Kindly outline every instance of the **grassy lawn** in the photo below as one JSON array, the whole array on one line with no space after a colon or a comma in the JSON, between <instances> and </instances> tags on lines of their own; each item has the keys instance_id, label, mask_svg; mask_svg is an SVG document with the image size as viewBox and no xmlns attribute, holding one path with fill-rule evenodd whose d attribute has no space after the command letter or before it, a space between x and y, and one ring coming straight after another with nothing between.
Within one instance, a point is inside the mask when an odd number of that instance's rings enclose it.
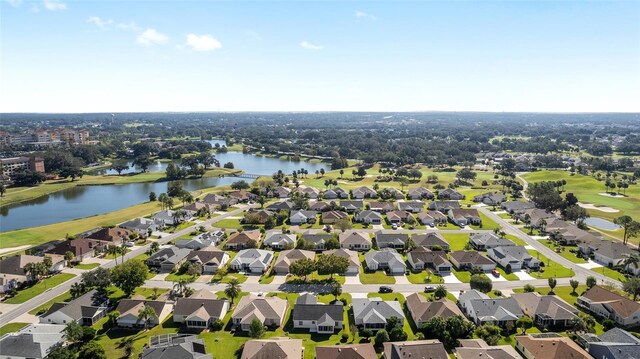
<instances>
[{"instance_id":1,"label":"grassy lawn","mask_svg":"<svg viewBox=\"0 0 640 359\"><path fill-rule=\"evenodd\" d=\"M427 279L427 273L424 271L414 273L411 270L407 277L410 283L415 284L439 284L444 283L443 278L434 274L431 275L429 279Z\"/></svg>"},{"instance_id":2,"label":"grassy lawn","mask_svg":"<svg viewBox=\"0 0 640 359\"><path fill-rule=\"evenodd\" d=\"M0 336L2 336L8 333L11 333L16 332L25 327L30 324L29 323L25 323L13 322L0 327Z\"/></svg>"},{"instance_id":3,"label":"grassy lawn","mask_svg":"<svg viewBox=\"0 0 640 359\"><path fill-rule=\"evenodd\" d=\"M38 245L50 241L64 238L66 234L76 234L93 228L114 225L133 218L147 215L161 210L158 202L147 202L142 204L136 205L117 211L85 218L42 226L5 232L0 235L0 248L7 248L25 245Z\"/></svg>"},{"instance_id":4,"label":"grassy lawn","mask_svg":"<svg viewBox=\"0 0 640 359\"><path fill-rule=\"evenodd\" d=\"M531 276L535 278L560 278L573 277L575 274L573 270L569 268L566 268L555 262L550 260L535 250L529 250L529 252L533 258L539 259L544 265L543 270L544 268L544 272L532 272Z\"/></svg>"},{"instance_id":5,"label":"grassy lawn","mask_svg":"<svg viewBox=\"0 0 640 359\"><path fill-rule=\"evenodd\" d=\"M442 235L447 241L450 245L451 252L452 251L464 250L467 243L469 243L469 234L463 233L451 233L453 234L442 233Z\"/></svg>"},{"instance_id":6,"label":"grassy lawn","mask_svg":"<svg viewBox=\"0 0 640 359\"><path fill-rule=\"evenodd\" d=\"M244 227L240 224L240 219L223 219L221 220L216 222L215 225L216 227L228 229L240 229Z\"/></svg>"},{"instance_id":7,"label":"grassy lawn","mask_svg":"<svg viewBox=\"0 0 640 359\"><path fill-rule=\"evenodd\" d=\"M75 266L73 267L77 269L88 270L93 269L100 266L100 264L98 263L88 263L84 264L82 263Z\"/></svg>"},{"instance_id":8,"label":"grassy lawn","mask_svg":"<svg viewBox=\"0 0 640 359\"><path fill-rule=\"evenodd\" d=\"M607 267L603 267L599 268L596 268L592 269L592 271L605 275L611 278L619 281L623 281L627 279L626 278L625 276L619 272L613 269L611 269Z\"/></svg>"},{"instance_id":9,"label":"grassy lawn","mask_svg":"<svg viewBox=\"0 0 640 359\"><path fill-rule=\"evenodd\" d=\"M321 275L316 271L307 276L307 282L326 282L330 281L330 275ZM304 278L291 275L287 278L286 282L301 282ZM345 277L338 275L333 275L333 280L341 284L345 284Z\"/></svg>"},{"instance_id":10,"label":"grassy lawn","mask_svg":"<svg viewBox=\"0 0 640 359\"><path fill-rule=\"evenodd\" d=\"M478 213L482 221L482 224L478 226L472 225L470 227L477 230L481 229L486 230L492 230L497 228L501 228L497 223L488 217L482 212L478 211Z\"/></svg>"},{"instance_id":11,"label":"grassy lawn","mask_svg":"<svg viewBox=\"0 0 640 359\"><path fill-rule=\"evenodd\" d=\"M178 273L171 273L165 277L165 281L170 281L175 282L181 280L181 279L194 280L198 277L197 276L193 276L189 274L185 273L180 274Z\"/></svg>"},{"instance_id":12,"label":"grassy lawn","mask_svg":"<svg viewBox=\"0 0 640 359\"><path fill-rule=\"evenodd\" d=\"M502 218L508 220L512 218L510 214L508 213L498 213L497 215Z\"/></svg>"},{"instance_id":13,"label":"grassy lawn","mask_svg":"<svg viewBox=\"0 0 640 359\"><path fill-rule=\"evenodd\" d=\"M75 277L74 274L61 273L45 279L39 281L39 282L32 286L19 291L15 296L10 298L5 301L5 303L10 304L20 304L44 292L48 289L52 288Z\"/></svg>"},{"instance_id":14,"label":"grassy lawn","mask_svg":"<svg viewBox=\"0 0 640 359\"><path fill-rule=\"evenodd\" d=\"M237 279L239 283L243 283L247 280L247 276L245 274L235 273L230 273L224 276L214 275L211 281L213 283L228 283L232 279Z\"/></svg>"},{"instance_id":15,"label":"grassy lawn","mask_svg":"<svg viewBox=\"0 0 640 359\"><path fill-rule=\"evenodd\" d=\"M528 244L519 238L513 235L506 235L505 238L510 240L517 244L518 245L525 246Z\"/></svg>"},{"instance_id":16,"label":"grassy lawn","mask_svg":"<svg viewBox=\"0 0 640 359\"><path fill-rule=\"evenodd\" d=\"M587 260L580 258L578 258L576 254L571 252L570 249L578 249L574 245L573 247L569 246L561 246L555 245L552 241L546 240L540 240L540 244L541 243L553 250L557 253L564 258L569 260L575 263L587 263Z\"/></svg>"},{"instance_id":17,"label":"grassy lawn","mask_svg":"<svg viewBox=\"0 0 640 359\"><path fill-rule=\"evenodd\" d=\"M496 269L501 275L503 277L509 281L517 281L519 280L518 276L513 273L507 274L506 273L502 268L498 267L496 267Z\"/></svg>"},{"instance_id":18,"label":"grassy lawn","mask_svg":"<svg viewBox=\"0 0 640 359\"><path fill-rule=\"evenodd\" d=\"M579 285L574 294L572 287L568 286L557 286L554 290L555 295L556 295L572 305L574 305L578 297L587 290L587 285ZM547 287L543 288L536 288L536 292L540 293L542 295L546 295L550 293L550 288ZM525 291L521 288L512 290L516 293L522 293Z\"/></svg>"},{"instance_id":19,"label":"grassy lawn","mask_svg":"<svg viewBox=\"0 0 640 359\"><path fill-rule=\"evenodd\" d=\"M471 272L467 271L457 271L456 269L452 269L452 272L457 279L464 283L468 283L470 282Z\"/></svg>"},{"instance_id":20,"label":"grassy lawn","mask_svg":"<svg viewBox=\"0 0 640 359\"><path fill-rule=\"evenodd\" d=\"M147 299L154 299L165 293L169 292L169 289L163 288L152 288L140 287L136 288L132 296L142 296ZM112 300L118 300L122 299L126 297L123 291L116 287L112 286L107 289L109 298Z\"/></svg>"},{"instance_id":21,"label":"grassy lawn","mask_svg":"<svg viewBox=\"0 0 640 359\"><path fill-rule=\"evenodd\" d=\"M68 292L66 292L54 298L42 305L33 309L33 310L29 311L29 314L35 315L43 313L47 311L54 303L65 302L70 300L72 295Z\"/></svg>"},{"instance_id":22,"label":"grassy lawn","mask_svg":"<svg viewBox=\"0 0 640 359\"><path fill-rule=\"evenodd\" d=\"M362 284L395 284L395 279L393 276L389 276L383 271L368 272L366 273L361 270L359 274L359 277Z\"/></svg>"}]
</instances>

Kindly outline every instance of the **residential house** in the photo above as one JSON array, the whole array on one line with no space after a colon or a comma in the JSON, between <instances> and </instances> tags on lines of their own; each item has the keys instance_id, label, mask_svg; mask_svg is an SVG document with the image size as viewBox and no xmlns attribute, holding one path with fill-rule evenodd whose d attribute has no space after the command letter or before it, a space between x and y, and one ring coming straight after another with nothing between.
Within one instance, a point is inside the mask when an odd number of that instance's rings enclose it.
<instances>
[{"instance_id":1,"label":"residential house","mask_svg":"<svg viewBox=\"0 0 640 359\"><path fill-rule=\"evenodd\" d=\"M576 341L581 345L595 358L610 359L619 359L640 358L640 339L636 337L632 334L622 329L614 327L598 336L591 333L580 334Z\"/></svg>"},{"instance_id":2,"label":"residential house","mask_svg":"<svg viewBox=\"0 0 640 359\"><path fill-rule=\"evenodd\" d=\"M381 225L384 220L383 216L381 213L370 210L366 210L359 212L354 215L354 220L357 222L366 223L372 225Z\"/></svg>"},{"instance_id":3,"label":"residential house","mask_svg":"<svg viewBox=\"0 0 640 359\"><path fill-rule=\"evenodd\" d=\"M372 271L383 270L388 271L392 275L403 275L406 271L406 265L401 255L393 248L385 248L383 249L369 252L365 254L365 260L368 270Z\"/></svg>"},{"instance_id":4,"label":"residential house","mask_svg":"<svg viewBox=\"0 0 640 359\"><path fill-rule=\"evenodd\" d=\"M349 196L348 192L339 187L335 187L335 188L327 190L328 191L323 192L323 198L331 200L340 199L345 199L349 197Z\"/></svg>"},{"instance_id":5,"label":"residential house","mask_svg":"<svg viewBox=\"0 0 640 359\"><path fill-rule=\"evenodd\" d=\"M446 359L450 359L442 343L436 339L432 340L420 340L400 342L385 342L384 344L383 359L402 359L413 358Z\"/></svg>"},{"instance_id":6,"label":"residential house","mask_svg":"<svg viewBox=\"0 0 640 359\"><path fill-rule=\"evenodd\" d=\"M338 257L342 257L347 259L349 264L348 268L345 275L358 275L360 268L360 263L358 253L352 250L348 249L342 248L323 252L323 255L334 255Z\"/></svg>"},{"instance_id":7,"label":"residential house","mask_svg":"<svg viewBox=\"0 0 640 359\"><path fill-rule=\"evenodd\" d=\"M473 202L477 202L485 204L489 206L498 206L507 200L507 198L504 194L500 193L497 193L489 192L479 195L478 195L473 198Z\"/></svg>"},{"instance_id":8,"label":"residential house","mask_svg":"<svg viewBox=\"0 0 640 359\"><path fill-rule=\"evenodd\" d=\"M96 240L106 245L119 246L125 241L129 241L130 235L135 232L123 228L113 227L111 228L107 227L108 228L102 228L90 233L88 236L84 237L85 238ZM78 236L81 238L83 236Z\"/></svg>"},{"instance_id":9,"label":"residential house","mask_svg":"<svg viewBox=\"0 0 640 359\"><path fill-rule=\"evenodd\" d=\"M341 248L347 248L351 250L358 251L367 251L371 249L372 242L370 237L367 232L350 231L346 231L339 234L339 240Z\"/></svg>"},{"instance_id":10,"label":"residential house","mask_svg":"<svg viewBox=\"0 0 640 359\"><path fill-rule=\"evenodd\" d=\"M121 299L116 309L116 311L121 315L117 318L116 322L118 326L128 328L141 328L145 327L145 320L138 315L146 307L152 308L154 312L147 320L147 328L153 327L163 322L165 318L169 315L172 309L170 303L164 301L154 300L156 301L140 299Z\"/></svg>"},{"instance_id":11,"label":"residential house","mask_svg":"<svg viewBox=\"0 0 640 359\"><path fill-rule=\"evenodd\" d=\"M397 210L399 211L390 211L386 214L388 222L393 224L408 223L415 223L415 221L411 213L412 212ZM411 219L407 218L411 217Z\"/></svg>"},{"instance_id":12,"label":"residential house","mask_svg":"<svg viewBox=\"0 0 640 359\"><path fill-rule=\"evenodd\" d=\"M406 305L417 327L419 328L431 319L435 317L440 317L446 319L450 317L457 316L464 317L463 313L455 303L445 298L440 300L433 301L429 301L426 297L419 293L412 293L406 297Z\"/></svg>"},{"instance_id":13,"label":"residential house","mask_svg":"<svg viewBox=\"0 0 640 359\"><path fill-rule=\"evenodd\" d=\"M273 252L269 251L252 248L253 249L246 249L239 251L237 255L232 259L229 265L229 268L236 271L245 271L251 273L264 273L269 267L273 259Z\"/></svg>"},{"instance_id":14,"label":"residential house","mask_svg":"<svg viewBox=\"0 0 640 359\"><path fill-rule=\"evenodd\" d=\"M501 204L501 208L510 214L517 214L529 209L534 209L536 205L532 202L512 201L508 201L510 202L504 202Z\"/></svg>"},{"instance_id":15,"label":"residential house","mask_svg":"<svg viewBox=\"0 0 640 359\"><path fill-rule=\"evenodd\" d=\"M378 297L371 298L354 298L352 302L352 307L355 324L358 328L365 329L370 329L373 331L377 331L386 327L388 318L396 317L400 326L404 325L404 313L400 304L398 301L385 301Z\"/></svg>"},{"instance_id":16,"label":"residential house","mask_svg":"<svg viewBox=\"0 0 640 359\"><path fill-rule=\"evenodd\" d=\"M366 186L363 186L358 188L351 191L351 195L353 199L378 198L377 197L378 195L376 191Z\"/></svg>"},{"instance_id":17,"label":"residential house","mask_svg":"<svg viewBox=\"0 0 640 359\"><path fill-rule=\"evenodd\" d=\"M450 220L455 224L462 227L469 225L482 225L482 220L477 210L475 209L450 209L447 213Z\"/></svg>"},{"instance_id":18,"label":"residential house","mask_svg":"<svg viewBox=\"0 0 640 359\"><path fill-rule=\"evenodd\" d=\"M323 212L321 215L322 224L326 225L327 224L334 224L339 221L344 219L348 219L348 215L346 212L340 211L326 211L328 212Z\"/></svg>"},{"instance_id":19,"label":"residential house","mask_svg":"<svg viewBox=\"0 0 640 359\"><path fill-rule=\"evenodd\" d=\"M435 227L436 225L445 224L447 223L447 216L441 212L429 210L429 211L419 213L417 216L417 219L421 224L430 226Z\"/></svg>"},{"instance_id":20,"label":"residential house","mask_svg":"<svg viewBox=\"0 0 640 359\"><path fill-rule=\"evenodd\" d=\"M528 218L528 222L531 227L543 230L545 229L544 222L550 222L553 218L557 218L555 214L548 212L543 209L534 208L521 211L518 215L518 217L523 223L527 223L527 216Z\"/></svg>"},{"instance_id":21,"label":"residential house","mask_svg":"<svg viewBox=\"0 0 640 359\"><path fill-rule=\"evenodd\" d=\"M152 218L153 221L157 224L159 228L161 228L169 226L173 226L176 224L175 219L175 212L172 210L162 210L164 211L157 212Z\"/></svg>"},{"instance_id":22,"label":"residential house","mask_svg":"<svg viewBox=\"0 0 640 359\"><path fill-rule=\"evenodd\" d=\"M188 248L194 250L199 250L211 246L216 246L224 240L226 236L225 232L221 231L215 232L205 232L200 234L195 237L188 239L177 239L175 245L179 248Z\"/></svg>"},{"instance_id":23,"label":"residential house","mask_svg":"<svg viewBox=\"0 0 640 359\"><path fill-rule=\"evenodd\" d=\"M612 268L623 264L628 257L634 255L640 255L638 252L619 242L616 242L604 239L601 239L597 241L579 243L579 248L582 253L587 255L593 254L594 261L607 267ZM640 275L640 266L630 265L624 269L635 275Z\"/></svg>"},{"instance_id":24,"label":"residential house","mask_svg":"<svg viewBox=\"0 0 640 359\"><path fill-rule=\"evenodd\" d=\"M250 192L242 190L238 191L235 191L228 194L229 199L238 200L236 201L243 203L248 203L248 202L257 200L258 196Z\"/></svg>"},{"instance_id":25,"label":"residential house","mask_svg":"<svg viewBox=\"0 0 640 359\"><path fill-rule=\"evenodd\" d=\"M225 249L235 250L239 250L247 248L255 248L260 240L261 234L259 231L244 231L240 232L236 232L230 235L225 245Z\"/></svg>"},{"instance_id":26,"label":"residential house","mask_svg":"<svg viewBox=\"0 0 640 359\"><path fill-rule=\"evenodd\" d=\"M493 233L487 232L481 233L473 233L469 235L469 243L477 250L485 251L492 248L498 247L515 246L515 243L505 238L500 237Z\"/></svg>"},{"instance_id":27,"label":"residential house","mask_svg":"<svg viewBox=\"0 0 640 359\"><path fill-rule=\"evenodd\" d=\"M511 295L517 302L524 314L534 319L536 326L543 328L553 327L556 328L567 328L573 326L573 320L578 317L578 310L570 304L565 301L561 298L555 295L541 295L535 291L528 293L515 293Z\"/></svg>"},{"instance_id":28,"label":"residential house","mask_svg":"<svg viewBox=\"0 0 640 359\"><path fill-rule=\"evenodd\" d=\"M273 192L274 197L281 198L288 198L291 194L292 190L290 188L281 186L279 186L275 188Z\"/></svg>"},{"instance_id":29,"label":"residential house","mask_svg":"<svg viewBox=\"0 0 640 359\"><path fill-rule=\"evenodd\" d=\"M141 355L141 359L168 359L172 358L189 359L210 359L213 357L206 352L206 348L203 339L199 339L194 335L183 335L172 337L175 335L169 335L171 339L167 342L162 342L157 344L153 344L146 348Z\"/></svg>"},{"instance_id":30,"label":"residential house","mask_svg":"<svg viewBox=\"0 0 640 359\"><path fill-rule=\"evenodd\" d=\"M486 299L472 299L467 301L466 314L476 325L491 324L505 328L507 322L511 322L515 326L516 321L524 315L517 302L514 298L490 298Z\"/></svg>"},{"instance_id":31,"label":"residential house","mask_svg":"<svg viewBox=\"0 0 640 359\"><path fill-rule=\"evenodd\" d=\"M461 292L458 298L458 305L465 315L468 315L470 308L470 304L471 300L480 299L489 299L489 296L475 289L472 289L467 291Z\"/></svg>"},{"instance_id":32,"label":"residential house","mask_svg":"<svg viewBox=\"0 0 640 359\"><path fill-rule=\"evenodd\" d=\"M407 211L413 213L419 213L423 212L424 206L424 202L418 201L401 201L403 202L398 202L398 209L402 211Z\"/></svg>"},{"instance_id":33,"label":"residential house","mask_svg":"<svg viewBox=\"0 0 640 359\"><path fill-rule=\"evenodd\" d=\"M289 201L277 201L279 202L274 202L266 206L265 209L274 212L278 212L283 210L288 212L294 209L295 206L293 202Z\"/></svg>"},{"instance_id":34,"label":"residential house","mask_svg":"<svg viewBox=\"0 0 640 359\"><path fill-rule=\"evenodd\" d=\"M290 224L293 225L313 224L317 222L316 221L317 212L310 210L293 210L290 215Z\"/></svg>"},{"instance_id":35,"label":"residential house","mask_svg":"<svg viewBox=\"0 0 640 359\"><path fill-rule=\"evenodd\" d=\"M459 209L461 204L457 201L445 201L439 200L437 201L433 201L428 203L428 209L434 211L438 211L442 213L446 213L451 209Z\"/></svg>"},{"instance_id":36,"label":"residential house","mask_svg":"<svg viewBox=\"0 0 640 359\"><path fill-rule=\"evenodd\" d=\"M200 211L205 211L209 213L213 213L217 210L217 206L213 205L203 202L193 202L181 208L181 210L186 212L188 218L196 217Z\"/></svg>"},{"instance_id":37,"label":"residential house","mask_svg":"<svg viewBox=\"0 0 640 359\"><path fill-rule=\"evenodd\" d=\"M320 192L317 188L305 186L301 186L293 190L296 193L298 193L304 197L310 198L311 199L316 199L320 197Z\"/></svg>"},{"instance_id":38,"label":"residential house","mask_svg":"<svg viewBox=\"0 0 640 359\"><path fill-rule=\"evenodd\" d=\"M310 294L303 294L297 300L292 315L293 327L296 329L307 329L310 333L327 334L332 334L342 329L344 325L344 306L342 302L338 301L331 304L318 303L317 298Z\"/></svg>"},{"instance_id":39,"label":"residential house","mask_svg":"<svg viewBox=\"0 0 640 359\"><path fill-rule=\"evenodd\" d=\"M225 196L217 194L211 194L211 193L206 195L202 198L202 202L219 207L220 208L225 207L229 207L233 205L238 204L239 202L238 198L232 198Z\"/></svg>"},{"instance_id":40,"label":"residential house","mask_svg":"<svg viewBox=\"0 0 640 359\"><path fill-rule=\"evenodd\" d=\"M441 200L462 200L464 199L464 195L455 190L451 188L447 188L438 192L438 199Z\"/></svg>"},{"instance_id":41,"label":"residential house","mask_svg":"<svg viewBox=\"0 0 640 359\"><path fill-rule=\"evenodd\" d=\"M412 239L416 246L420 246L425 247L431 250L437 250L439 249L448 252L450 249L450 245L442 235L438 233L431 232L423 234L413 234Z\"/></svg>"},{"instance_id":42,"label":"residential house","mask_svg":"<svg viewBox=\"0 0 640 359\"><path fill-rule=\"evenodd\" d=\"M590 289L577 299L576 306L592 313L596 316L601 318L613 320L618 326L625 327L632 327L640 324L640 303L596 285Z\"/></svg>"},{"instance_id":43,"label":"residential house","mask_svg":"<svg viewBox=\"0 0 640 359\"><path fill-rule=\"evenodd\" d=\"M253 339L248 341L243 345L241 359L300 359L303 355L303 350L302 339L293 339L286 337L273 337L275 338L263 339Z\"/></svg>"},{"instance_id":44,"label":"residential house","mask_svg":"<svg viewBox=\"0 0 640 359\"><path fill-rule=\"evenodd\" d=\"M410 264L413 270L422 270L429 267L434 269L436 273L442 276L445 276L451 273L452 264L447 259L445 251L432 251L425 247L416 247L407 254L407 260Z\"/></svg>"},{"instance_id":45,"label":"residential house","mask_svg":"<svg viewBox=\"0 0 640 359\"><path fill-rule=\"evenodd\" d=\"M407 198L413 200L430 200L434 198L434 194L431 191L424 187L419 187L415 188L412 188L407 191Z\"/></svg>"},{"instance_id":46,"label":"residential house","mask_svg":"<svg viewBox=\"0 0 640 359\"><path fill-rule=\"evenodd\" d=\"M480 268L484 272L489 272L496 268L496 263L482 254L478 252L474 251L454 251L449 254L450 262L459 270L470 270L474 268Z\"/></svg>"},{"instance_id":47,"label":"residential house","mask_svg":"<svg viewBox=\"0 0 640 359\"><path fill-rule=\"evenodd\" d=\"M264 325L273 328L282 326L288 307L288 303L286 299L282 299L276 296L269 297L250 295L241 298L231 316L231 323L242 331L248 331L252 322L257 319Z\"/></svg>"},{"instance_id":48,"label":"residential house","mask_svg":"<svg viewBox=\"0 0 640 359\"><path fill-rule=\"evenodd\" d=\"M318 234L310 233L303 233L301 236L301 240L303 244L303 248L317 251L321 251L325 250L325 243L329 240L333 238L333 234L325 233L316 233Z\"/></svg>"},{"instance_id":49,"label":"residential house","mask_svg":"<svg viewBox=\"0 0 640 359\"><path fill-rule=\"evenodd\" d=\"M349 213L352 213L362 211L364 207L364 202L361 200L341 200L340 203L340 207L345 211Z\"/></svg>"},{"instance_id":50,"label":"residential house","mask_svg":"<svg viewBox=\"0 0 640 359\"><path fill-rule=\"evenodd\" d=\"M299 260L306 259L315 260L315 252L306 250L298 249L291 249L282 251L275 261L274 266L274 270L276 274L285 274L289 273L289 268L291 264Z\"/></svg>"},{"instance_id":51,"label":"residential house","mask_svg":"<svg viewBox=\"0 0 640 359\"><path fill-rule=\"evenodd\" d=\"M505 345L489 346L483 339L459 339L460 347L455 349L455 355L456 359L481 359L485 358L502 359L523 359L513 346Z\"/></svg>"},{"instance_id":52,"label":"residential house","mask_svg":"<svg viewBox=\"0 0 640 359\"><path fill-rule=\"evenodd\" d=\"M372 211L381 212L379 213L384 213L392 211L395 209L394 204L393 202L385 202L373 201L366 204L366 208Z\"/></svg>"},{"instance_id":53,"label":"residential house","mask_svg":"<svg viewBox=\"0 0 640 359\"><path fill-rule=\"evenodd\" d=\"M370 342L365 344L332 345L330 346L316 346L315 349L316 359L378 359L377 355L373 346Z\"/></svg>"},{"instance_id":54,"label":"residential house","mask_svg":"<svg viewBox=\"0 0 640 359\"><path fill-rule=\"evenodd\" d=\"M269 232L266 236L263 242L263 247L268 248L281 250L282 249L290 249L295 247L296 242L297 238L295 234L289 234L274 232Z\"/></svg>"},{"instance_id":55,"label":"residential house","mask_svg":"<svg viewBox=\"0 0 640 359\"><path fill-rule=\"evenodd\" d=\"M492 248L487 251L487 256L508 271L517 271L524 268L533 269L538 269L540 266L540 261L537 259L532 257L528 251L524 246L507 246L503 247L498 247Z\"/></svg>"},{"instance_id":56,"label":"residential house","mask_svg":"<svg viewBox=\"0 0 640 359\"><path fill-rule=\"evenodd\" d=\"M404 193L396 188L392 187L387 187L382 190L378 192L378 193L380 197L384 197L382 191L388 192L389 195L390 193L390 198L393 199L398 200L402 200L406 199Z\"/></svg>"},{"instance_id":57,"label":"residential house","mask_svg":"<svg viewBox=\"0 0 640 359\"><path fill-rule=\"evenodd\" d=\"M60 343L64 342L66 325L40 324L31 324L26 327L16 332L10 332L0 337L0 358L5 359L43 359L47 357L52 349L60 346Z\"/></svg>"},{"instance_id":58,"label":"residential house","mask_svg":"<svg viewBox=\"0 0 640 359\"><path fill-rule=\"evenodd\" d=\"M410 236L406 233L388 233L376 232L375 237L377 247L381 249L386 248L405 249Z\"/></svg>"},{"instance_id":59,"label":"residential house","mask_svg":"<svg viewBox=\"0 0 640 359\"><path fill-rule=\"evenodd\" d=\"M14 255L0 260L0 292L5 293L17 288L19 284L32 281L34 279L25 270L26 265L30 263L42 263L45 257L26 255ZM59 256L51 256L53 264L49 270L53 272L58 272L64 268L65 263L64 259Z\"/></svg>"},{"instance_id":60,"label":"residential house","mask_svg":"<svg viewBox=\"0 0 640 359\"><path fill-rule=\"evenodd\" d=\"M592 359L591 355L583 349L578 346L574 341L569 338L558 335L554 336L550 336L551 332L538 335L520 335L515 337L516 341L515 347L522 355L525 359L563 359L567 358L576 359Z\"/></svg>"},{"instance_id":61,"label":"residential house","mask_svg":"<svg viewBox=\"0 0 640 359\"><path fill-rule=\"evenodd\" d=\"M259 209L257 210L250 210L246 212L244 217L241 221L241 223L261 224L265 224L270 218L274 218L275 214L272 210L268 209Z\"/></svg>"},{"instance_id":62,"label":"residential house","mask_svg":"<svg viewBox=\"0 0 640 359\"><path fill-rule=\"evenodd\" d=\"M108 306L108 298L100 293L96 290L91 290L86 293L68 302L59 302L52 305L49 310L40 316L40 323L47 324L54 324L65 325L74 322L82 325L86 325L90 326L94 324L106 315Z\"/></svg>"},{"instance_id":63,"label":"residential house","mask_svg":"<svg viewBox=\"0 0 640 359\"><path fill-rule=\"evenodd\" d=\"M228 300L224 299L218 299L215 294L205 289L201 289L189 297L181 298L177 298L173 312L173 323L184 323L187 328L194 329L205 329L211 326L217 320L222 320L230 308L230 304Z\"/></svg>"},{"instance_id":64,"label":"residential house","mask_svg":"<svg viewBox=\"0 0 640 359\"><path fill-rule=\"evenodd\" d=\"M211 246L200 250L196 250L189 253L186 258L186 262L201 265L202 269L202 274L215 274L218 270L226 265L230 259L230 255L227 253L215 247Z\"/></svg>"},{"instance_id":65,"label":"residential house","mask_svg":"<svg viewBox=\"0 0 640 359\"><path fill-rule=\"evenodd\" d=\"M330 210L331 206L329 203L322 201L316 201L312 203L310 203L309 209L313 211L320 212L324 212L328 210Z\"/></svg>"},{"instance_id":66,"label":"residential house","mask_svg":"<svg viewBox=\"0 0 640 359\"><path fill-rule=\"evenodd\" d=\"M190 254L191 250L187 248L179 248L175 246L169 246L171 247L162 248L158 251L150 256L145 262L149 267L153 268L157 268L164 271L172 271L176 269L185 261L187 256Z\"/></svg>"},{"instance_id":67,"label":"residential house","mask_svg":"<svg viewBox=\"0 0 640 359\"><path fill-rule=\"evenodd\" d=\"M97 251L101 251L104 247L100 242L84 238L77 238L75 239L62 241L58 243L51 249L47 251L45 255L58 256L64 257L67 252L71 252L74 256L74 260L81 262L86 259L94 257Z\"/></svg>"},{"instance_id":68,"label":"residential house","mask_svg":"<svg viewBox=\"0 0 640 359\"><path fill-rule=\"evenodd\" d=\"M157 231L160 227L153 219L145 218L139 217L141 218L135 218L131 220L121 223L119 227L135 232L141 236L147 236L149 233L149 231Z\"/></svg>"}]
</instances>

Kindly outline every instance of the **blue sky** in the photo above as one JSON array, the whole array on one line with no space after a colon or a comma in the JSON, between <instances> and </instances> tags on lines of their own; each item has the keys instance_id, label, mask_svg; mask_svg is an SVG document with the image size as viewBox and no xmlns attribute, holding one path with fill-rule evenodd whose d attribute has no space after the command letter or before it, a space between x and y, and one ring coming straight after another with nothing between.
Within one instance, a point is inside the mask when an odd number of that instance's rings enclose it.
<instances>
[{"instance_id":1,"label":"blue sky","mask_svg":"<svg viewBox=\"0 0 640 359\"><path fill-rule=\"evenodd\" d=\"M1 112L228 111L418 111L441 110L463 111L640 112L640 2L520 2L309 2L117 1L13 0L0 3L1 17L0 80Z\"/></svg>"}]
</instances>

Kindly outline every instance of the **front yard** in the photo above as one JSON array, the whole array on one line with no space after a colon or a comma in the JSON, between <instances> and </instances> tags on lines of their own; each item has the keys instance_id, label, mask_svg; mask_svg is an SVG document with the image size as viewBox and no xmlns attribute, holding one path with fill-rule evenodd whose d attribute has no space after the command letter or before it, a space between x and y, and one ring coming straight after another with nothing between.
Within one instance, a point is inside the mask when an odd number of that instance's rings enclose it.
<instances>
[{"instance_id":1,"label":"front yard","mask_svg":"<svg viewBox=\"0 0 640 359\"><path fill-rule=\"evenodd\" d=\"M535 250L529 250L530 255L534 258L536 258L542 262L540 263L544 263L544 267L541 266L541 272L532 272L531 276L538 279L557 278L562 278L573 277L575 274L573 270L569 268L564 267L557 263L553 261L551 261L546 257Z\"/></svg>"},{"instance_id":2,"label":"front yard","mask_svg":"<svg viewBox=\"0 0 640 359\"><path fill-rule=\"evenodd\" d=\"M47 290L57 286L75 277L75 274L64 273L60 273L48 278L43 279L34 285L24 289L18 291L16 295L4 301L4 303L11 304L20 304L35 297L36 296L41 294Z\"/></svg>"},{"instance_id":3,"label":"front yard","mask_svg":"<svg viewBox=\"0 0 640 359\"><path fill-rule=\"evenodd\" d=\"M359 279L362 284L395 284L395 277L387 275L384 271L366 272L362 269L359 274Z\"/></svg>"}]
</instances>

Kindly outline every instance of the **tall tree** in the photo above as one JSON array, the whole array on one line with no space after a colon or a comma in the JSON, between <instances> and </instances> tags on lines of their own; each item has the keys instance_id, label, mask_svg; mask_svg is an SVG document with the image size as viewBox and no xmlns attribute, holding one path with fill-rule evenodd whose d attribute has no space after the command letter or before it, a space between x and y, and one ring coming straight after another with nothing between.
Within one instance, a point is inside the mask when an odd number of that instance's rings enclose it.
<instances>
[{"instance_id":1,"label":"tall tree","mask_svg":"<svg viewBox=\"0 0 640 359\"><path fill-rule=\"evenodd\" d=\"M128 298L135 290L135 289L143 285L149 272L148 268L141 260L131 260L116 266L111 271L111 278L114 285L122 290Z\"/></svg>"},{"instance_id":2,"label":"tall tree","mask_svg":"<svg viewBox=\"0 0 640 359\"><path fill-rule=\"evenodd\" d=\"M240 295L241 291L241 287L239 282L237 279L233 278L229 282L224 290L225 295L231 300L231 304L233 304L235 298L236 298Z\"/></svg>"}]
</instances>

